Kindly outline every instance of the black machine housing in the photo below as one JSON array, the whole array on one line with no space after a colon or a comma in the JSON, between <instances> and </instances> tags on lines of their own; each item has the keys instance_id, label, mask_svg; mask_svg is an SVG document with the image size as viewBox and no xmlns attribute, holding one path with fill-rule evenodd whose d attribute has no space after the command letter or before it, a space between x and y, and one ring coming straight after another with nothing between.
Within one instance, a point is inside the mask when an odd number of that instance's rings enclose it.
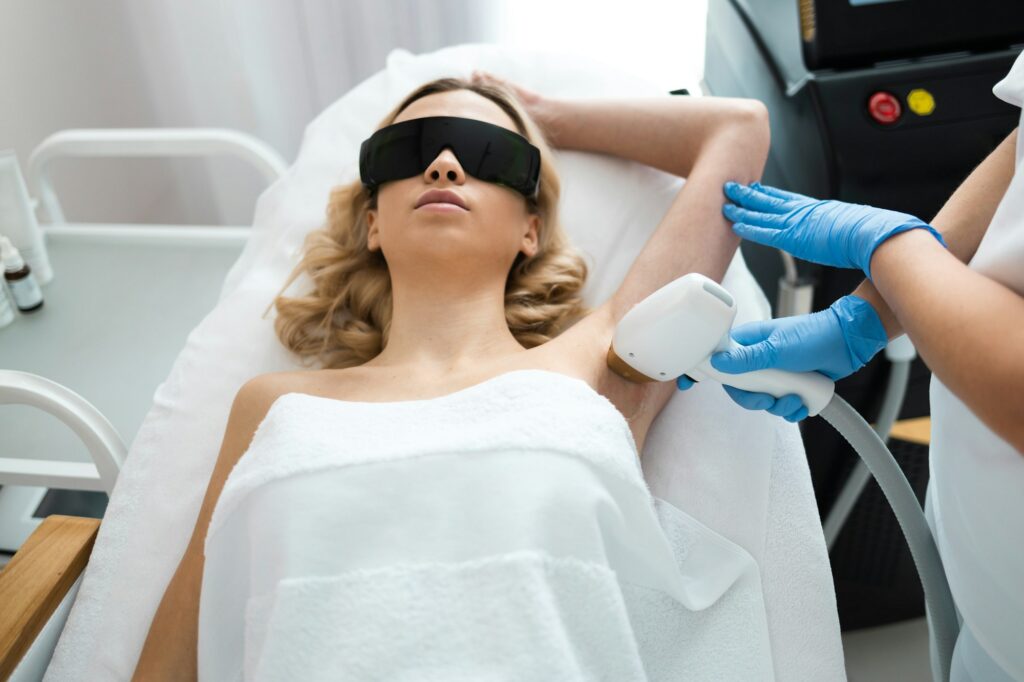
<instances>
[{"instance_id":1,"label":"black machine housing","mask_svg":"<svg viewBox=\"0 0 1024 682\"><path fill-rule=\"evenodd\" d=\"M773 142L762 182L811 196L872 205L907 212L929 222L965 177L1015 128L1021 111L993 96L991 87L1007 74L1024 44L1024 0L880 0L709 0L704 86L709 95L751 97L768 105ZM861 551L849 543L864 541L863 552L874 552L867 539L844 530L831 557L844 630L922 615L923 603L909 554L890 560L884 579L863 580L838 562ZM857 457L821 420L808 420L801 425L821 515L828 511ZM837 391L871 422L877 417L889 367L881 352L867 367L837 384ZM819 311L853 290L863 274L798 262L799 277L815 282L814 309ZM773 303L784 267L777 251L744 241L743 257ZM929 371L919 359L913 367L901 418L927 416ZM881 92L900 103L900 115L886 124L873 118L869 104L873 95ZM915 462L905 456L905 470L921 496L927 479L927 452L924 448ZM923 89L935 105L930 113L914 113L907 96ZM865 494L858 506L881 497ZM853 516L847 526L858 526Z\"/></svg>"}]
</instances>

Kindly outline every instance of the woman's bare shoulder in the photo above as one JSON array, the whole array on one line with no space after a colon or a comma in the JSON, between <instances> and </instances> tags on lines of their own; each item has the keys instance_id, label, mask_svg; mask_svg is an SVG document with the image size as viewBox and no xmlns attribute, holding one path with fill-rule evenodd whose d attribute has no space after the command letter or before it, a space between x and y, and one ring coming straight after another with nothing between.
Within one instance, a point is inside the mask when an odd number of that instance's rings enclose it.
<instances>
[{"instance_id":1,"label":"woman's bare shoulder","mask_svg":"<svg viewBox=\"0 0 1024 682\"><path fill-rule=\"evenodd\" d=\"M332 381L342 381L346 370L312 369L314 370L290 370L270 372L254 376L245 383L239 390L239 394L246 393L246 398L257 402L271 404L280 396L290 392L318 392L318 388L329 374Z\"/></svg>"},{"instance_id":2,"label":"woman's bare shoulder","mask_svg":"<svg viewBox=\"0 0 1024 682\"><path fill-rule=\"evenodd\" d=\"M302 392L304 386L310 382L310 377L304 376L315 373L308 371L279 371L260 374L252 377L239 388L235 398L235 407L244 409L247 413L262 418L279 397L290 392Z\"/></svg>"}]
</instances>

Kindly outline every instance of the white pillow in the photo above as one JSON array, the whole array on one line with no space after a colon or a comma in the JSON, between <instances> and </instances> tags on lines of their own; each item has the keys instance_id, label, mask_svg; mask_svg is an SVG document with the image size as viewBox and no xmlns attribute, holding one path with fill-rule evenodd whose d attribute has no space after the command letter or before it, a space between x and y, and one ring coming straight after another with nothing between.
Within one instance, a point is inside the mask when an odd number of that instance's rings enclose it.
<instances>
[{"instance_id":1,"label":"white pillow","mask_svg":"<svg viewBox=\"0 0 1024 682\"><path fill-rule=\"evenodd\" d=\"M464 45L417 57L401 49L389 54L387 68L357 86L308 125L297 161L257 202L252 236L224 282L219 303L190 335L139 430L111 498L84 579L45 679L128 679L132 673L154 613L187 544L220 447L231 403L239 387L253 375L302 367L274 336L272 318L260 318L296 263L305 234L323 224L330 188L358 177L357 149L386 113L416 86L440 76L467 76L481 68L540 92L563 97L668 96L639 77L569 55L519 51L491 45ZM761 565L777 672L793 679L841 679L842 658L831 578L804 456L796 427L768 415L740 410L718 386L700 386L674 396L650 431L644 450L644 471L653 492L747 550ZM583 294L590 306L605 301L616 288L682 185L681 179L626 160L575 152L556 152L563 188L562 223L587 258L592 272ZM738 298L741 320L767 318L769 305L737 253L723 284ZM300 290L308 281L300 276L288 293Z\"/></svg>"}]
</instances>

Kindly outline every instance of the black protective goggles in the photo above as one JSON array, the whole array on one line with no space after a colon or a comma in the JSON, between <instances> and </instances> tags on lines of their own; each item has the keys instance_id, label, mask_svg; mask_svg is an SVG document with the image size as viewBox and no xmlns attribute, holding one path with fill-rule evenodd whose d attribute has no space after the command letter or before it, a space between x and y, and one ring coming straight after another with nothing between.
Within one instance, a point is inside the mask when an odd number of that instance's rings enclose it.
<instances>
[{"instance_id":1,"label":"black protective goggles","mask_svg":"<svg viewBox=\"0 0 1024 682\"><path fill-rule=\"evenodd\" d=\"M503 127L477 120L458 117L439 116L412 119L380 129L362 143L360 151L360 174L363 185L372 192L382 183L422 174L444 148L450 147L465 171L477 179L507 186L530 198L537 194L540 171L540 152L526 138Z\"/></svg>"}]
</instances>

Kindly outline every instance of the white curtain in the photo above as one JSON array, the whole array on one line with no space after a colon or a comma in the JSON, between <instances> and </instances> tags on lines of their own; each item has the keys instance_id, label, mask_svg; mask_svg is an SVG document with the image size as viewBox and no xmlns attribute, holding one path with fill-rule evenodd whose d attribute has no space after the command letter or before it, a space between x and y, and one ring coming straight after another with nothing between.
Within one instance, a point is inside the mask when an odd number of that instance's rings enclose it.
<instances>
[{"instance_id":1,"label":"white curtain","mask_svg":"<svg viewBox=\"0 0 1024 682\"><path fill-rule=\"evenodd\" d=\"M491 3L457 0L421 2L414 0L221 0L210 2L171 0L123 1L143 76L140 87L151 100L158 119L151 124L158 127L224 126L248 132L271 144L290 163L296 156L305 126L324 108L362 80L384 67L386 55L397 46L419 54L457 43L489 41ZM168 193L166 200L187 207L184 221L244 225L251 221L253 202L263 184L257 175L238 161L217 159L204 164L204 172L195 172L193 164L176 172L177 196Z\"/></svg>"},{"instance_id":2,"label":"white curtain","mask_svg":"<svg viewBox=\"0 0 1024 682\"><path fill-rule=\"evenodd\" d=\"M628 68L668 89L696 86L701 71L706 0L632 0L628 3L585 0L197 0L94 0L88 3L0 0L0 148L13 148L24 166L33 149L47 136L60 129L90 127L224 127L246 131L269 143L289 162L295 159L306 124L345 92L383 67L388 53L397 47L419 54L466 42L494 42L525 48L568 51ZM197 160L69 159L54 165L54 180L69 221L250 224L254 201L265 184L253 169L234 159Z\"/></svg>"}]
</instances>

